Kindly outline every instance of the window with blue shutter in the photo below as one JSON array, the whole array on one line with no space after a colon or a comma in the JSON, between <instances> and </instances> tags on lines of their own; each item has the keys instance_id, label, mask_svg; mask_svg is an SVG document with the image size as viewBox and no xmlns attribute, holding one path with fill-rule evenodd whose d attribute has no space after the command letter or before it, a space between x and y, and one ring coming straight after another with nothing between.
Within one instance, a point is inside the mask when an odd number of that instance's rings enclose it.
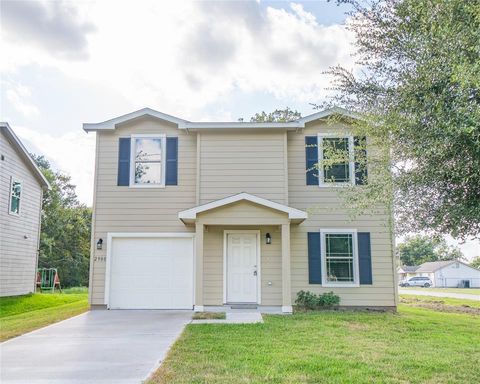
<instances>
[{"instance_id":1,"label":"window with blue shutter","mask_svg":"<svg viewBox=\"0 0 480 384\"><path fill-rule=\"evenodd\" d=\"M355 185L362 185L367 184L367 178L368 174L367 169L367 160L366 141L366 137L360 137L356 136L354 139L354 145L355 167Z\"/></svg>"},{"instance_id":2,"label":"window with blue shutter","mask_svg":"<svg viewBox=\"0 0 480 384\"><path fill-rule=\"evenodd\" d=\"M364 284L368 285L372 284L372 272L371 253L371 249L370 232L358 232L357 237L358 244L359 262L359 274L360 284Z\"/></svg>"},{"instance_id":3,"label":"window with blue shutter","mask_svg":"<svg viewBox=\"0 0 480 384\"><path fill-rule=\"evenodd\" d=\"M308 245L308 262L309 280L309 284L322 284L322 272L321 270L322 266L321 257L320 236L320 232L308 232L308 239L307 237Z\"/></svg>"},{"instance_id":4,"label":"window with blue shutter","mask_svg":"<svg viewBox=\"0 0 480 384\"><path fill-rule=\"evenodd\" d=\"M319 185L318 170L315 166L318 162L318 140L317 136L306 136L305 139L306 168L306 185Z\"/></svg>"},{"instance_id":5,"label":"window with blue shutter","mask_svg":"<svg viewBox=\"0 0 480 384\"><path fill-rule=\"evenodd\" d=\"M178 137L167 137L166 142L166 176L165 185L178 185Z\"/></svg>"},{"instance_id":6,"label":"window with blue shutter","mask_svg":"<svg viewBox=\"0 0 480 384\"><path fill-rule=\"evenodd\" d=\"M131 138L120 138L119 141L118 169L117 182L117 186L128 186L130 177L130 160L131 142Z\"/></svg>"}]
</instances>

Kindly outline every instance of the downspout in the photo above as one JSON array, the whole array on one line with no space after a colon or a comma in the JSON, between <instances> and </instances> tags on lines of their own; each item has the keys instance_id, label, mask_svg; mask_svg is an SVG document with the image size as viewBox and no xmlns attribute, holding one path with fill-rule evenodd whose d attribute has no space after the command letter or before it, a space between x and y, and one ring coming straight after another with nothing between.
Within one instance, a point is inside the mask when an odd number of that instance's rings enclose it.
<instances>
[{"instance_id":1,"label":"downspout","mask_svg":"<svg viewBox=\"0 0 480 384\"><path fill-rule=\"evenodd\" d=\"M94 180L92 210L91 236L90 253L89 283L88 296L88 301L91 307L92 304L93 288L94 264L94 256L95 249L94 245L95 233L96 204L97 179L98 169L99 140L99 134L98 132L95 133L96 137L95 146L96 144L95 153Z\"/></svg>"},{"instance_id":2,"label":"downspout","mask_svg":"<svg viewBox=\"0 0 480 384\"><path fill-rule=\"evenodd\" d=\"M33 288L32 292L36 292L36 280L38 267L39 257L40 248L41 226L42 217L43 201L43 188L41 185L40 192L40 207L39 214L38 227L37 240L37 244L36 257L34 274L33 281Z\"/></svg>"}]
</instances>

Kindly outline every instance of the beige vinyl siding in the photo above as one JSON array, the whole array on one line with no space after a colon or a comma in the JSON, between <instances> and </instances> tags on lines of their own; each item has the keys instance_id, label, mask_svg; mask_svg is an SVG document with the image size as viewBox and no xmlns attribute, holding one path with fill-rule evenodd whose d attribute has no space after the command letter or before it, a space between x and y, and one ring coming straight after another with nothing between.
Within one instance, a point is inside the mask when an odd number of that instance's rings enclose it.
<instances>
[{"instance_id":1,"label":"beige vinyl siding","mask_svg":"<svg viewBox=\"0 0 480 384\"><path fill-rule=\"evenodd\" d=\"M200 197L200 204L219 199L242 192L246 192L257 196L281 203L286 204L284 153L284 132L280 131L261 132L251 130L231 132L206 132L201 134L200 147Z\"/></svg>"},{"instance_id":2,"label":"beige vinyl siding","mask_svg":"<svg viewBox=\"0 0 480 384\"><path fill-rule=\"evenodd\" d=\"M198 214L197 221L207 225L216 225L220 224L227 225L250 225L254 224L259 225L280 224L284 224L288 222L287 214L279 211L250 202L244 201L240 201L238 202L207 211L203 213Z\"/></svg>"},{"instance_id":3,"label":"beige vinyl siding","mask_svg":"<svg viewBox=\"0 0 480 384\"><path fill-rule=\"evenodd\" d=\"M95 196L95 219L93 240L95 244L101 237L105 242L102 250L93 249L93 261L91 283L91 304L104 304L106 240L108 232L193 232L195 228L186 226L177 218L178 211L190 208L196 205L195 191L196 187L196 135L179 130L174 125L151 118L142 118L117 128L115 131L97 133L98 157L96 161L98 165ZM132 134L157 134L178 137L178 185L174 186L169 185L162 188L133 188L126 186L117 186L118 158L119 137L128 137Z\"/></svg>"},{"instance_id":4,"label":"beige vinyl siding","mask_svg":"<svg viewBox=\"0 0 480 384\"><path fill-rule=\"evenodd\" d=\"M395 283L394 279L392 238L388 224L390 215L386 209L384 214L364 215L351 220L346 209L342 208L342 202L338 192L338 188L321 188L315 185L306 185L305 162L305 136L313 136L320 132L345 132L345 128L338 125L334 126L316 122L311 124L301 132L288 132L289 201L289 205L295 208L308 211L310 217L299 226L291 226L291 259L292 281L292 299L299 290L309 290L317 293L333 291L341 296L341 305L354 306L396 306ZM318 232L322 228L341 228L356 229L360 232L370 232L371 238L372 265L373 285L362 285L356 288L325 287L315 284L308 284L308 265L307 232Z\"/></svg>"},{"instance_id":5,"label":"beige vinyl siding","mask_svg":"<svg viewBox=\"0 0 480 384\"><path fill-rule=\"evenodd\" d=\"M202 204L242 192L248 193L309 212L309 219L299 225L291 225L291 246L292 300L301 289L317 292L334 291L341 296L343 305L367 306L395 306L395 298L392 241L387 224L389 213L360 217L350 222L348 213L343 209L336 189L306 185L304 137L323 131L342 130L341 126L328 126L323 123L313 123L299 132L239 130L204 130L198 137L196 132L180 130L174 125L151 118L141 118L119 127L114 131L98 133L97 181L95 195L94 242L103 237L105 245L101 251L93 250L91 286L92 304L104 304L105 264L107 232L194 232L196 227L184 225L178 218L178 212ZM228 229L261 229L262 281L262 305L281 305L281 237L280 226L287 223L286 214L253 204L242 202L199 214L198 221L206 226L204 237L204 305L220 305L223 300L223 230ZM351 228L371 233L373 285L354 288L326 288L308 283L307 231L320 231L320 228ZM161 188L133 188L117 186L118 138L135 134L159 133L179 137L178 185ZM268 231L272 236L272 244L267 246L264 238Z\"/></svg>"},{"instance_id":6,"label":"beige vinyl siding","mask_svg":"<svg viewBox=\"0 0 480 384\"><path fill-rule=\"evenodd\" d=\"M260 230L261 280L261 305L281 305L282 301L281 262L281 233L278 225L288 223L287 214L246 201L241 201L232 204L207 211L198 215L197 221L206 225L206 230L204 236L204 305L223 305L223 280L224 230ZM272 243L268 246L265 241L266 233L271 233ZM272 284L268 284L269 280Z\"/></svg>"},{"instance_id":7,"label":"beige vinyl siding","mask_svg":"<svg viewBox=\"0 0 480 384\"><path fill-rule=\"evenodd\" d=\"M0 153L6 158L0 161L0 296L8 296L24 294L35 291L35 276L37 259L38 239L40 221L42 190L38 181L32 173L31 169L19 155L0 129ZM9 214L10 205L11 177L22 182L22 186L20 206L20 215Z\"/></svg>"},{"instance_id":8,"label":"beige vinyl siding","mask_svg":"<svg viewBox=\"0 0 480 384\"><path fill-rule=\"evenodd\" d=\"M281 305L282 301L281 260L281 234L277 226L235 226L208 226L208 230L204 235L204 305L223 305L223 288L224 234L224 230L239 230L243 229L248 230L256 229L261 231L260 235L261 275L261 305ZM265 237L266 233L270 233L272 237L272 242L269 246L265 242ZM270 286L268 282L272 283Z\"/></svg>"}]
</instances>

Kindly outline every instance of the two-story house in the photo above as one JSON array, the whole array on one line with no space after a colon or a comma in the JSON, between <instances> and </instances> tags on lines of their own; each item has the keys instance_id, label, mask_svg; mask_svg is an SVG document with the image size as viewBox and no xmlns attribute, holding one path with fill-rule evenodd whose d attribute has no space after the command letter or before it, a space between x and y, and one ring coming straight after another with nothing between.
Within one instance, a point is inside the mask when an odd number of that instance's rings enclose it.
<instances>
[{"instance_id":1,"label":"two-story house","mask_svg":"<svg viewBox=\"0 0 480 384\"><path fill-rule=\"evenodd\" d=\"M130 309L183 309L208 310L209 306L243 306L275 307L290 313L298 290L307 290L317 293L332 291L339 295L343 306L395 308L397 303L392 233L387 224L390 213L359 216L352 222L337 193L343 184L360 182L353 153L356 140L349 132L347 123L330 123L325 120L332 114L349 115L342 109L326 110L289 123L220 122L191 122L147 108L100 123L84 124L84 131L96 133L96 149L90 289L90 305ZM322 170L322 140L337 140L351 153L350 160L335 167L336 176L334 184ZM320 161L320 172L313 166Z\"/></svg>"}]
</instances>

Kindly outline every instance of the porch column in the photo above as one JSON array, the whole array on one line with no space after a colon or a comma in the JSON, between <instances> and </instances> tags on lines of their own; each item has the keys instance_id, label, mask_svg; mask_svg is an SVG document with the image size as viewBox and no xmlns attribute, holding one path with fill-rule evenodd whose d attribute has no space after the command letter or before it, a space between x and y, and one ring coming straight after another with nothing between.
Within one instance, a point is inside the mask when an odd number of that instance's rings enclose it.
<instances>
[{"instance_id":1,"label":"porch column","mask_svg":"<svg viewBox=\"0 0 480 384\"><path fill-rule=\"evenodd\" d=\"M281 234L282 240L282 312L287 313L292 313L291 290L291 276L290 253L290 223L286 224L282 224Z\"/></svg>"},{"instance_id":2,"label":"porch column","mask_svg":"<svg viewBox=\"0 0 480 384\"><path fill-rule=\"evenodd\" d=\"M200 312L204 311L203 298L203 254L204 225L196 222L195 251L195 296L194 311Z\"/></svg>"}]
</instances>

